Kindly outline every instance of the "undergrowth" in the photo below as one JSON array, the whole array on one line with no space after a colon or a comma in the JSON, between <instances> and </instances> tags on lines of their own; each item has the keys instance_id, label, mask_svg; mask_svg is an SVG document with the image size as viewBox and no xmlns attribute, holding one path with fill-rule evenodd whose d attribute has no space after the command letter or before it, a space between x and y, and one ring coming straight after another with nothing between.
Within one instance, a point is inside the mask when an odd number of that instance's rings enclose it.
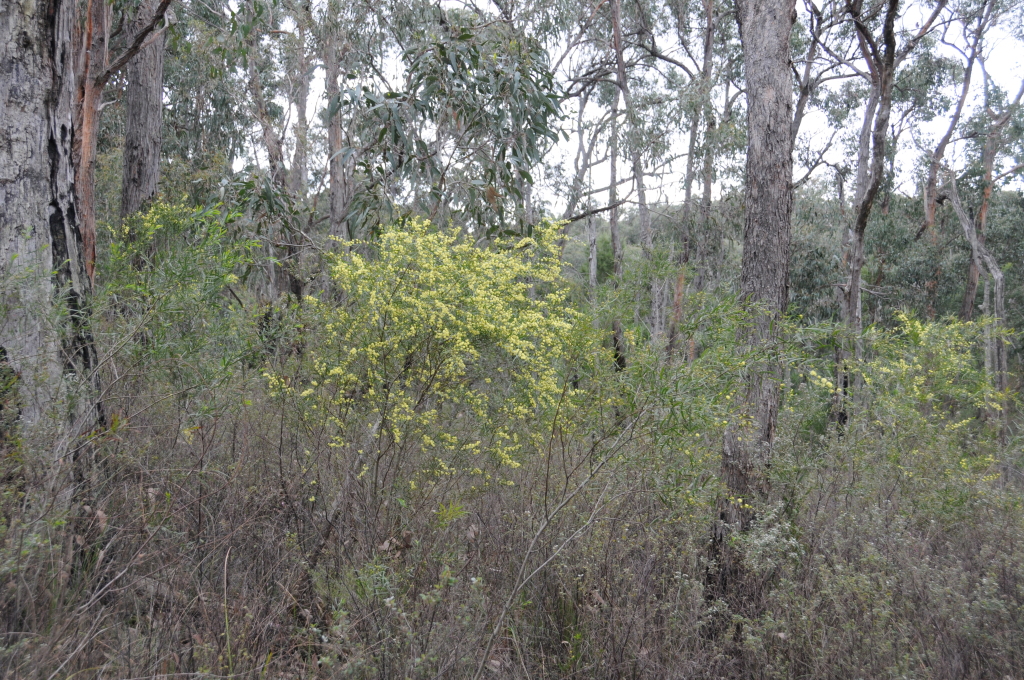
<instances>
[{"instance_id":1,"label":"undergrowth","mask_svg":"<svg viewBox=\"0 0 1024 680\"><path fill-rule=\"evenodd\" d=\"M748 357L735 341L743 316L733 301L705 292L688 297L677 331L687 351L670 355L641 341L643 328L631 327L628 366L618 371L601 321L609 308L591 304L561 273L557 227L482 248L423 221L385 227L375 243L340 244L330 263L331 285L322 296L264 301L248 284L254 244L235 239L232 214L157 204L131 233L115 233L93 305L107 423L83 437L79 474L57 477L48 464L46 433L15 434L6 414L1 422L0 668L5 677L506 678L1017 678L1024 668L1024 534L1019 445L1000 446L997 417L1009 402L993 390L981 360L982 324L900 318L897 326L865 333L843 424L835 418L834 327L788 326L782 411L771 471L772 490L751 531L730 538L746 573L739 596L716 600L704 586L716 571L707 546L718 497L721 444ZM15 404L9 377L0 373L3 415Z\"/></svg>"}]
</instances>

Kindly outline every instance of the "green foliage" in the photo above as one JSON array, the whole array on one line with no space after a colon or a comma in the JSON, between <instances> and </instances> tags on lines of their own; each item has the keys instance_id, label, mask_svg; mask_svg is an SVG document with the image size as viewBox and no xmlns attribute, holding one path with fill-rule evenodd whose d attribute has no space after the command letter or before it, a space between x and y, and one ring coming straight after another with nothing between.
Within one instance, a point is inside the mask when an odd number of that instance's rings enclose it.
<instances>
[{"instance_id":1,"label":"green foliage","mask_svg":"<svg viewBox=\"0 0 1024 680\"><path fill-rule=\"evenodd\" d=\"M602 235L598 237L597 246L597 275L599 283L604 283L609 280L614 273L614 259L610 236Z\"/></svg>"},{"instance_id":2,"label":"green foliage","mask_svg":"<svg viewBox=\"0 0 1024 680\"><path fill-rule=\"evenodd\" d=\"M392 212L387 188L396 176L422 184L414 202L425 212L449 216L489 236L514 228L528 236L532 227L509 214L509 203L522 204L524 185L534 183L530 171L558 135L553 123L558 119L560 102L542 45L505 22L482 22L480 18L458 12L447 12L450 22L417 35L413 45L404 51L408 83L405 90L380 92L366 86L352 86L326 113L335 116L343 105L362 109L373 137L368 152L357 161L367 182L352 204L349 218L358 225ZM348 149L346 157L356 155L356 149Z\"/></svg>"},{"instance_id":3,"label":"green foliage","mask_svg":"<svg viewBox=\"0 0 1024 680\"><path fill-rule=\"evenodd\" d=\"M948 116L963 76L961 19L985 8L940 6L943 49L928 35L898 68L884 180L867 228L863 277L865 330L854 338L839 319L837 288L846 273L844 234L853 221L858 131L870 88L851 68L858 35L842 5L807 12L791 37L797 76L812 79L794 162L815 172L800 185L793 216L789 311L774 347L744 347L751 318L738 302L745 207L743 50L727 3L502 3L474 11L432 2L379 3L185 2L167 35L162 195L188 197L118 221L122 120L118 74L108 86L97 171L97 210L102 224L93 321L105 422L21 435L16 368L0 363L0 666L17 677L143 677L466 678L478 676L545 678L1015 678L1024 666L1024 528L1016 399L994 391L983 357L994 339L991 320L957 323L970 251L946 200L924 234L921 197L895 192L908 142L932 146L920 123ZM782 402L774 443L755 453L770 482L764 497L743 500L754 516L747 530L723 528L723 438L750 417L749 377L765 371L781 382ZM637 201L635 171L645 170L655 250L643 249L638 209L618 210L624 273L615 276L606 221L598 218L597 287L590 289L583 220L565 228L537 218L565 193L579 210L603 205L614 119L620 198ZM1021 324L1022 201L1009 174L992 197L984 237L1006 275L1008 327ZM984 187L980 156L992 118L971 98L945 157L973 163L958 175L965 205L978 206ZM608 44L612 8L619 9L630 104L626 108ZM1020 159L1019 106L999 141L996 177ZM341 95L324 101L306 90L328 65L345 75ZM562 106L574 110L579 156L558 153ZM655 180L681 173L687 205L667 204ZM986 102L1003 109L1011 96L989 78ZM326 235L346 226L358 240L331 244ZM341 122L341 150L325 137L330 121ZM269 174L260 165L280 145L282 164ZM117 2L114 24L135 5ZM341 182L326 169L340 157ZM1005 414L1010 445L999 441Z\"/></svg>"},{"instance_id":4,"label":"green foliage","mask_svg":"<svg viewBox=\"0 0 1024 680\"><path fill-rule=\"evenodd\" d=\"M183 205L157 201L148 211L127 219L121 227L111 228L108 256L100 263L100 285L95 301L97 313L108 318L115 333L110 348L131 364L152 372L163 371L179 389L208 385L231 375L240 360L251 352L250 323L244 313L236 288L241 288L239 275L251 262L252 243L232 239L229 226L235 215L214 209L192 210Z\"/></svg>"},{"instance_id":5,"label":"green foliage","mask_svg":"<svg viewBox=\"0 0 1024 680\"><path fill-rule=\"evenodd\" d=\"M769 516L742 542L751 562L774 570L776 580L760 618L747 621L745 644L760 662L773 668L767 677L791 677L798 666L814 677L924 675L931 678L952 668L982 677L994 668L1006 669L1021 663L1015 652L1008 658L993 650L1016 647L1024 634L1024 597L1018 575L1006 579L1008 565L1019 560L1024 519L1017 486L1006 485L997 425L988 416L1002 405L978 354L985 323L928 322L900 313L894 329L872 328L862 339L865 358L854 365L853 389L846 407L849 420L839 429L833 419L819 434L802 433L797 423L835 403L836 386L830 363L805 364L796 387L786 397L772 478L787 517ZM784 548L774 556L760 547L764 543L783 548L795 536L799 549Z\"/></svg>"},{"instance_id":6,"label":"green foliage","mask_svg":"<svg viewBox=\"0 0 1024 680\"><path fill-rule=\"evenodd\" d=\"M978 409L997 408L1000 400L982 366L979 347L984 335L983 323L950 320L939 322L925 322L903 313L897 313L898 327L890 332L873 329L865 339L874 355L862 362L858 370L868 388L874 412L884 426L894 427L911 411L950 422L958 427L964 417L973 417Z\"/></svg>"}]
</instances>

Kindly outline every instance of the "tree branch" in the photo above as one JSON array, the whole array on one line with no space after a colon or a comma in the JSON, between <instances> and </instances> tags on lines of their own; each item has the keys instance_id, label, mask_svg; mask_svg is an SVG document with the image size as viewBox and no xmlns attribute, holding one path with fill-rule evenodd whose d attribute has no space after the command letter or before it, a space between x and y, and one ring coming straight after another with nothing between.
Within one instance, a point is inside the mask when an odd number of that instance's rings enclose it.
<instances>
[{"instance_id":1,"label":"tree branch","mask_svg":"<svg viewBox=\"0 0 1024 680\"><path fill-rule=\"evenodd\" d=\"M147 40L159 24L164 21L167 10L174 0L161 0L155 11L152 19L149 24L142 28L135 37L133 41L118 58L114 60L104 72L97 76L95 82L97 87L103 87L110 78L122 68L140 51L146 46ZM165 30L165 25L160 31Z\"/></svg>"},{"instance_id":2,"label":"tree branch","mask_svg":"<svg viewBox=\"0 0 1024 680\"><path fill-rule=\"evenodd\" d=\"M563 218L563 221L567 223L572 223L593 215L608 211L615 208L619 207L628 202L628 199L623 199L614 203L601 207L589 210L569 217Z\"/></svg>"},{"instance_id":3,"label":"tree branch","mask_svg":"<svg viewBox=\"0 0 1024 680\"><path fill-rule=\"evenodd\" d=\"M647 52L650 56L666 62L675 66L681 69L691 78L693 78L693 73L689 67L683 63L665 54L656 48L653 44L650 46L642 42L638 45Z\"/></svg>"},{"instance_id":4,"label":"tree branch","mask_svg":"<svg viewBox=\"0 0 1024 680\"><path fill-rule=\"evenodd\" d=\"M1024 169L1024 163L1018 163L1018 164L1007 170L1003 172L994 178L993 177L992 183L997 182Z\"/></svg>"}]
</instances>

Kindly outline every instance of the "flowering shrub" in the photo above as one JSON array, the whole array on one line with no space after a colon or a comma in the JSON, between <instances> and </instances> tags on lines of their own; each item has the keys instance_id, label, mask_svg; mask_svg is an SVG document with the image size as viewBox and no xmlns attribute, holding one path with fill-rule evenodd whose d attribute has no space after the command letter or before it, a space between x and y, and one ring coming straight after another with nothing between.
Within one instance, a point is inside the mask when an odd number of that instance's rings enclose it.
<instances>
[{"instance_id":1,"label":"flowering shrub","mask_svg":"<svg viewBox=\"0 0 1024 680\"><path fill-rule=\"evenodd\" d=\"M477 475L483 485L495 482L500 469L516 468L533 443L530 436L548 432L566 385L579 342L589 342L589 327L567 303L567 289L561 278L557 224L541 225L533 237L501 240L484 249L460 238L456 232L435 228L424 220L386 227L373 247L373 257L359 253L371 244L358 243L334 261L330 274L342 297L341 303L307 297L304 324L309 328L303 375L295 381L282 373L267 373L273 390L299 396L309 418L331 429L331 447L350 450L359 462L357 474L379 485L399 482L412 490L460 475ZM409 466L413 455L420 463Z\"/></svg>"},{"instance_id":2,"label":"flowering shrub","mask_svg":"<svg viewBox=\"0 0 1024 680\"><path fill-rule=\"evenodd\" d=\"M903 410L916 409L934 418L953 421L949 426L956 427L966 419L974 418L976 409L999 409L1000 398L992 385L991 378L981 366L979 347L982 343L985 325L979 322L925 322L898 312L895 332L873 331L867 336L874 357L863 363L860 371L864 381L875 398L876 411L886 420L894 422L904 417Z\"/></svg>"}]
</instances>

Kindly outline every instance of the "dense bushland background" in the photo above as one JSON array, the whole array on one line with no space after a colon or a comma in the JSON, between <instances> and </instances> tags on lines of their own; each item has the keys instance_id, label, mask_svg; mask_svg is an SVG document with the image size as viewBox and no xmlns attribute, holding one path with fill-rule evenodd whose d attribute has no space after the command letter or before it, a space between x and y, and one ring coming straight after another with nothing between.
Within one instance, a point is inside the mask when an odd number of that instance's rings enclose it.
<instances>
[{"instance_id":1,"label":"dense bushland background","mask_svg":"<svg viewBox=\"0 0 1024 680\"><path fill-rule=\"evenodd\" d=\"M4 442L3 667L11 677L93 676L415 677L493 675L512 677L1013 677L1024 661L1020 447L998 443L998 395L981 359L986 324L924 319L905 311L864 335L865 357L855 368L860 387L841 430L833 419L835 326L792 319L780 351L787 369L771 488L753 531L733 539L745 565L744 580L717 597L708 540L721 487L717 474L722 434L748 357L734 340L742 315L727 294L688 295L680 335L700 350L671 358L642 342L642 326L629 325L630 362L618 371L601 320L623 303L611 289L594 304L561 264L557 224L480 249L450 230L415 221L385 227L379 239L325 259L330 281L322 295L264 304L242 282L256 247L236 234L238 214L159 203L140 219L145 226L131 243L112 230L94 310L109 427L90 436L90 474L79 513L60 512L49 472L31 452L47 445L45 432Z\"/></svg>"},{"instance_id":2,"label":"dense bushland background","mask_svg":"<svg viewBox=\"0 0 1024 680\"><path fill-rule=\"evenodd\" d=\"M865 234L863 327L853 329L844 314L852 197L844 193L870 91L849 73L836 89L815 91L810 104L846 143L847 160L813 158L825 137L803 140L808 177L796 187L787 313L776 342L752 348L742 332L757 311L738 299L745 208L738 159L743 153L742 78L735 22L719 3L523 3L493 10L396 3L396 7L180 2L177 23L167 29L160 191L142 210L121 216L126 82L114 79L97 146L95 286L82 322L99 358L93 382L69 371L51 417L29 428L20 424L22 378L0 357L0 677L55 678L1019 678L1024 676L1024 474L1019 400L1023 197L1013 182L1022 123L1015 93L985 79L985 98L950 127L958 131L941 175L956 179L1005 281L1005 315L996 319L994 273L980 266L953 205L953 180L942 179L946 192L926 230L928 200L922 189L934 141L921 121L946 120L954 109L967 66L938 48L938 37L905 63L881 193ZM780 413L763 498L732 499L720 474L726 430L749 416L738 404L752 372L764 371L781 385ZM847 62L824 63L853 42L844 7L804 9L793 42L801 63L838 73ZM976 23L999 15L1015 36L1019 7L981 2L981 7L942 4L943 40L970 42ZM727 532L724 552L714 546L723 498L748 507L755 519L747 531ZM101 416L79 432L60 426L78 399L96 399ZM669 159L688 143L685 192L666 187ZM316 116L304 109L313 76L334 55ZM679 67L707 30L703 80ZM14 300L23 278L0 279L0 300ZM1009 383L1002 389L995 348L1005 348ZM620 185L593 176L618 162ZM1009 112L996 143L991 113ZM579 141L575 166L556 156ZM609 44L613 23L625 32L617 48Z\"/></svg>"}]
</instances>

